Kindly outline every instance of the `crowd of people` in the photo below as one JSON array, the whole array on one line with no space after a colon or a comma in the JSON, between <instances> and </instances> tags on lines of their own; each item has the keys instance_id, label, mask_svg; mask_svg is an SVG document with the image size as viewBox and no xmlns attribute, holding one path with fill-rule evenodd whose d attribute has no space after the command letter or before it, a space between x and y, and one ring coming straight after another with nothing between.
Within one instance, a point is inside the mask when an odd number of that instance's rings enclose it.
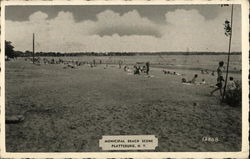
<instances>
[{"instance_id":1,"label":"crowd of people","mask_svg":"<svg viewBox=\"0 0 250 159\"><path fill-rule=\"evenodd\" d=\"M163 71L164 74L175 75L180 76L184 74L182 74L174 71L170 71L164 70Z\"/></svg>"},{"instance_id":2,"label":"crowd of people","mask_svg":"<svg viewBox=\"0 0 250 159\"><path fill-rule=\"evenodd\" d=\"M234 78L230 76L229 79L230 80L226 82L223 75L224 67L224 62L222 61L220 61L217 69L217 81L216 88L210 92L210 95L212 95L216 92L219 91L222 98L223 99L224 97L229 98L234 98L234 97L236 94L237 90L241 89L240 88L240 85L238 84L237 83L234 79Z\"/></svg>"},{"instance_id":3,"label":"crowd of people","mask_svg":"<svg viewBox=\"0 0 250 159\"><path fill-rule=\"evenodd\" d=\"M211 85L211 87L215 88L210 92L211 97L214 93L219 91L220 96L223 100L224 97L228 97L230 98L234 96L235 96L236 91L239 90L240 86L237 81L235 81L234 77L230 76L227 82L226 84L226 82L223 75L224 69L225 71L224 62L222 61L220 61L218 65L217 71L216 69L217 75L216 79L217 83L215 85ZM198 74L195 74L191 80L187 80L187 79L183 77L181 80L182 84L193 85L201 85L206 84L206 82L204 78L200 81L198 79ZM207 69L202 69L201 72L201 74L205 74L215 76L215 71L210 71ZM176 75L180 75L175 72L174 72L163 70L164 74ZM225 87L225 91L224 93L224 89Z\"/></svg>"},{"instance_id":4,"label":"crowd of people","mask_svg":"<svg viewBox=\"0 0 250 159\"><path fill-rule=\"evenodd\" d=\"M55 58L49 58L35 57L34 59L29 57L30 58L25 58L25 61L30 61L30 62L38 65L43 64L47 65L48 64L62 64L65 66L62 68L66 69L64 68L77 68L79 66L87 64L90 67L96 67L97 63L96 65L96 61L95 59L91 62L84 61L72 60L64 60L60 58L59 59ZM100 65L102 63L101 59L100 61Z\"/></svg>"},{"instance_id":5,"label":"crowd of people","mask_svg":"<svg viewBox=\"0 0 250 159\"><path fill-rule=\"evenodd\" d=\"M148 75L149 75L150 65L150 63L149 62L145 62L145 65L141 66L139 65L135 65L133 66L133 70L130 69L129 66L125 65L123 68L124 71L127 72L133 72L134 75L141 75L139 74L144 73Z\"/></svg>"},{"instance_id":6,"label":"crowd of people","mask_svg":"<svg viewBox=\"0 0 250 159\"><path fill-rule=\"evenodd\" d=\"M91 62L73 60L69 60L67 61L62 59L46 58L36 57L38 58L25 58L25 61L29 60L37 64L64 64L64 69L67 68L75 68L82 65L87 64L90 68L95 67L97 66L97 62L95 59ZM217 82L215 86L216 88L211 91L209 95L213 95L215 92L219 91L221 98L223 95L223 89L225 85L225 82L223 74L224 68L224 62L220 60L217 70L216 69L217 75ZM149 75L150 67L150 62L146 62L142 64L144 65L134 65L131 69L130 66L126 65L123 66L123 71L131 73L129 74L139 75L143 73ZM184 77L180 81L184 84L190 84L199 85L206 84L206 82L204 78L200 81L198 79L198 74L195 74L191 80L189 80ZM226 90L227 92L225 93L232 93L237 87L233 77L229 77L229 79L227 82ZM166 76L167 75L186 76L185 75L174 71L166 70L164 68L163 72ZM210 75L215 76L215 71L210 71L207 69L202 69L200 74L206 74ZM123 64L123 61L119 60L117 64L118 64L119 69L121 69ZM98 64L104 64L101 59ZM106 63L106 68L108 67L108 63Z\"/></svg>"}]
</instances>

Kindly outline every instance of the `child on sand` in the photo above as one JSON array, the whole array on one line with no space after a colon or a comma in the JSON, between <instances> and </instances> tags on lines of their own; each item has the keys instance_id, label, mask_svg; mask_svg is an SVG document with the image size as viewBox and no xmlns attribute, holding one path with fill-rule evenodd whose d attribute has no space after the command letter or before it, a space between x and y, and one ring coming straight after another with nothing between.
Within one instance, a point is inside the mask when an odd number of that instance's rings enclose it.
<instances>
[{"instance_id":1,"label":"child on sand","mask_svg":"<svg viewBox=\"0 0 250 159\"><path fill-rule=\"evenodd\" d=\"M229 80L227 84L227 90L230 91L234 91L236 89L236 85L234 81L234 78L233 77L229 77Z\"/></svg>"},{"instance_id":2,"label":"child on sand","mask_svg":"<svg viewBox=\"0 0 250 159\"><path fill-rule=\"evenodd\" d=\"M237 87L233 77L229 77L229 81L228 81L227 85L226 89L227 87L226 92L226 98L231 104L235 99L236 97L237 99L237 90L236 92L237 88Z\"/></svg>"},{"instance_id":3,"label":"child on sand","mask_svg":"<svg viewBox=\"0 0 250 159\"><path fill-rule=\"evenodd\" d=\"M224 79L223 76L223 71L224 67L223 69L224 62L222 60L221 62L220 60L219 65L217 69L217 85L216 83L217 88L213 90L210 94L211 95L213 95L213 93L219 90L220 92L221 97L222 95L222 88Z\"/></svg>"}]
</instances>

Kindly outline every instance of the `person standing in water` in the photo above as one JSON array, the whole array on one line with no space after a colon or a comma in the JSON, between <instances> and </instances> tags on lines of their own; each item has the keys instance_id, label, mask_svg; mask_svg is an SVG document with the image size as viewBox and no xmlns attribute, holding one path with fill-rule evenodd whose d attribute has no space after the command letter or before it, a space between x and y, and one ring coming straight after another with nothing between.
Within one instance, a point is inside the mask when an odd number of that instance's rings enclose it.
<instances>
[{"instance_id":1,"label":"person standing in water","mask_svg":"<svg viewBox=\"0 0 250 159\"><path fill-rule=\"evenodd\" d=\"M213 90L210 94L213 95L213 93L219 90L220 92L221 97L222 95L222 90L224 78L223 77L223 71L224 67L223 69L224 62L222 60L221 62L220 60L219 65L217 69L217 85L216 83L217 88Z\"/></svg>"}]
</instances>

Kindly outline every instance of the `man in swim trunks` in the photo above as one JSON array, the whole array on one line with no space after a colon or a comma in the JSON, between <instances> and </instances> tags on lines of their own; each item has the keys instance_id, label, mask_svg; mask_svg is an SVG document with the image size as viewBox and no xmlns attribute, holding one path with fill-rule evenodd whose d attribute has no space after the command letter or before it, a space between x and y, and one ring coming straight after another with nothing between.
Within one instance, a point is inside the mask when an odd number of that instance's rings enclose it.
<instances>
[{"instance_id":1,"label":"man in swim trunks","mask_svg":"<svg viewBox=\"0 0 250 159\"><path fill-rule=\"evenodd\" d=\"M223 77L223 71L224 67L223 69L224 62L222 60L221 62L220 60L219 65L217 69L217 85L216 83L217 88L213 90L210 94L213 95L213 93L219 90L220 90L220 94L222 97L222 90L224 78Z\"/></svg>"}]
</instances>

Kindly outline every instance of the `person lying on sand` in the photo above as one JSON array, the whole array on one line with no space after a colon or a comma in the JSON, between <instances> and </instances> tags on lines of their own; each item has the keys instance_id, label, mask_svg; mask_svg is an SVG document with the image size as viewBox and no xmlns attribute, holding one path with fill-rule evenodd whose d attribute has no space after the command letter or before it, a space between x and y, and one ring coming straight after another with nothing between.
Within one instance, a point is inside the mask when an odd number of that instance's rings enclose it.
<instances>
[{"instance_id":1,"label":"person lying on sand","mask_svg":"<svg viewBox=\"0 0 250 159\"><path fill-rule=\"evenodd\" d=\"M183 74L176 72L172 72L164 70L163 69L163 73L166 74L175 75L179 76Z\"/></svg>"},{"instance_id":2,"label":"person lying on sand","mask_svg":"<svg viewBox=\"0 0 250 159\"><path fill-rule=\"evenodd\" d=\"M209 74L208 69L203 70L202 68L201 73L202 74Z\"/></svg>"},{"instance_id":3,"label":"person lying on sand","mask_svg":"<svg viewBox=\"0 0 250 159\"><path fill-rule=\"evenodd\" d=\"M205 79L202 79L202 82L199 82L191 83L191 81L186 81L186 79L184 78L182 78L182 84L191 85L202 85L206 84Z\"/></svg>"},{"instance_id":4,"label":"person lying on sand","mask_svg":"<svg viewBox=\"0 0 250 159\"><path fill-rule=\"evenodd\" d=\"M68 65L63 67L64 69L69 68L76 68L76 66L72 64L68 63L70 64L66 64Z\"/></svg>"},{"instance_id":5,"label":"person lying on sand","mask_svg":"<svg viewBox=\"0 0 250 159\"><path fill-rule=\"evenodd\" d=\"M183 83L187 83L187 80L184 78L183 77L181 82Z\"/></svg>"},{"instance_id":6,"label":"person lying on sand","mask_svg":"<svg viewBox=\"0 0 250 159\"><path fill-rule=\"evenodd\" d=\"M202 79L202 82L199 84L206 84L205 79Z\"/></svg>"},{"instance_id":7,"label":"person lying on sand","mask_svg":"<svg viewBox=\"0 0 250 159\"><path fill-rule=\"evenodd\" d=\"M205 79L202 79L202 82L197 82L196 85L202 85L206 84Z\"/></svg>"},{"instance_id":8,"label":"person lying on sand","mask_svg":"<svg viewBox=\"0 0 250 159\"><path fill-rule=\"evenodd\" d=\"M123 69L125 72L129 72L130 75L133 71L134 70L131 70L128 66L124 66Z\"/></svg>"},{"instance_id":9,"label":"person lying on sand","mask_svg":"<svg viewBox=\"0 0 250 159\"><path fill-rule=\"evenodd\" d=\"M185 84L201 84L196 81L198 77L198 76L199 75L195 74L192 80L188 81L184 78L182 78L182 83Z\"/></svg>"},{"instance_id":10,"label":"person lying on sand","mask_svg":"<svg viewBox=\"0 0 250 159\"><path fill-rule=\"evenodd\" d=\"M164 75L165 74L168 74L169 72L170 71L163 70Z\"/></svg>"},{"instance_id":11,"label":"person lying on sand","mask_svg":"<svg viewBox=\"0 0 250 159\"><path fill-rule=\"evenodd\" d=\"M175 76L176 75L179 76L183 74L181 74L176 72Z\"/></svg>"}]
</instances>

